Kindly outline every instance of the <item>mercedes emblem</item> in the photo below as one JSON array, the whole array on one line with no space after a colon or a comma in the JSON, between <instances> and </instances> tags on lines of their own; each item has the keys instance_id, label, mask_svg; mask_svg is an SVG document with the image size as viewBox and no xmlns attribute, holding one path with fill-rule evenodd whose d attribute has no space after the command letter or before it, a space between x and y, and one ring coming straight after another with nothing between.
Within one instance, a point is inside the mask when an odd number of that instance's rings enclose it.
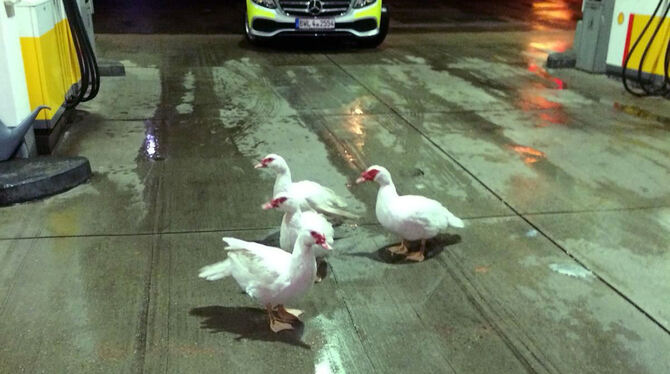
<instances>
[{"instance_id":1,"label":"mercedes emblem","mask_svg":"<svg viewBox=\"0 0 670 374\"><path fill-rule=\"evenodd\" d=\"M322 12L323 6L320 0L310 0L308 4L308 11L313 15L317 15Z\"/></svg>"}]
</instances>

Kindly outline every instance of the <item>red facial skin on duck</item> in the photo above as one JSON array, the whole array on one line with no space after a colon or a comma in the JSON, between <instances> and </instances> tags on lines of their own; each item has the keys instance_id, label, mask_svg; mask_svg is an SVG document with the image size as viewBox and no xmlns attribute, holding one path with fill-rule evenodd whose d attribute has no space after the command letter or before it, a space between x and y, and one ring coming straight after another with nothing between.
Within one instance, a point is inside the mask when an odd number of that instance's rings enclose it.
<instances>
[{"instance_id":1,"label":"red facial skin on duck","mask_svg":"<svg viewBox=\"0 0 670 374\"><path fill-rule=\"evenodd\" d=\"M271 156L260 161L261 162L257 164L253 167L258 168L264 168L268 166L268 164L275 160Z\"/></svg>"},{"instance_id":2,"label":"red facial skin on duck","mask_svg":"<svg viewBox=\"0 0 670 374\"><path fill-rule=\"evenodd\" d=\"M356 181L357 185L358 184L368 181L374 181L374 180L379 172L380 171L376 169L372 169L370 170L364 171L361 175Z\"/></svg>"},{"instance_id":3,"label":"red facial skin on duck","mask_svg":"<svg viewBox=\"0 0 670 374\"><path fill-rule=\"evenodd\" d=\"M316 244L319 245L325 249L332 249L328 244L326 241L326 237L325 236L314 231L311 231L310 233L312 237L316 240Z\"/></svg>"},{"instance_id":4,"label":"red facial skin on duck","mask_svg":"<svg viewBox=\"0 0 670 374\"><path fill-rule=\"evenodd\" d=\"M289 198L285 197L280 197L275 199L274 199L269 202L264 204L262 207L265 211L266 210L277 208L282 204Z\"/></svg>"}]
</instances>

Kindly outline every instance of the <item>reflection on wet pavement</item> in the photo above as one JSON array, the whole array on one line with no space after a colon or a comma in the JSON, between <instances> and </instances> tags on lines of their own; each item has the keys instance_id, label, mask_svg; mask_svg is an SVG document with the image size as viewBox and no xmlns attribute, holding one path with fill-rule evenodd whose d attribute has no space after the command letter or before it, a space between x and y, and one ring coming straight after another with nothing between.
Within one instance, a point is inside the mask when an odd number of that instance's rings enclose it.
<instances>
[{"instance_id":1,"label":"reflection on wet pavement","mask_svg":"<svg viewBox=\"0 0 670 374\"><path fill-rule=\"evenodd\" d=\"M546 157L545 153L531 147L524 146L518 145L513 145L512 148L513 150L523 157L523 161L527 164L533 164Z\"/></svg>"}]
</instances>

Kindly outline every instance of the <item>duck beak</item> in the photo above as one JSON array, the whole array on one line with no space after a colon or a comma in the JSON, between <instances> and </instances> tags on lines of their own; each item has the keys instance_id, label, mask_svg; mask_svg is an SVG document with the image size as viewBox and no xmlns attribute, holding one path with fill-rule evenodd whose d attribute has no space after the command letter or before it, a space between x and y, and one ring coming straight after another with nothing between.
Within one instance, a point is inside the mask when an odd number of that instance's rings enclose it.
<instances>
[{"instance_id":1,"label":"duck beak","mask_svg":"<svg viewBox=\"0 0 670 374\"><path fill-rule=\"evenodd\" d=\"M253 167L257 169L259 168L263 168L266 166L262 163L260 162Z\"/></svg>"},{"instance_id":2,"label":"duck beak","mask_svg":"<svg viewBox=\"0 0 670 374\"><path fill-rule=\"evenodd\" d=\"M325 242L321 244L320 245L320 246L327 250L331 250L334 248L332 247L326 242Z\"/></svg>"},{"instance_id":3,"label":"duck beak","mask_svg":"<svg viewBox=\"0 0 670 374\"><path fill-rule=\"evenodd\" d=\"M356 179L356 182L354 183L359 184L366 182L367 180L363 177L358 177L360 178Z\"/></svg>"},{"instance_id":4,"label":"duck beak","mask_svg":"<svg viewBox=\"0 0 670 374\"><path fill-rule=\"evenodd\" d=\"M270 202L263 204L262 207L263 210L269 210L274 208L274 207L271 202Z\"/></svg>"}]
</instances>

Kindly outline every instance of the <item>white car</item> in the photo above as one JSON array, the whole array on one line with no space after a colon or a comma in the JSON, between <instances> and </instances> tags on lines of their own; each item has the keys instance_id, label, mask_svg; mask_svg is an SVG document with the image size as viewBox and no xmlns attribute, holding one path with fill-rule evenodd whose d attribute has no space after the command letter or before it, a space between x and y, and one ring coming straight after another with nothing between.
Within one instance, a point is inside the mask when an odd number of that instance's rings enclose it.
<instances>
[{"instance_id":1,"label":"white car","mask_svg":"<svg viewBox=\"0 0 670 374\"><path fill-rule=\"evenodd\" d=\"M276 38L283 37L308 37L341 36L348 37L358 40L362 44L369 47L375 47L381 44L387 35L389 24L389 13L386 6L382 5L382 0L246 0L246 9L244 23L245 36L252 43L256 44Z\"/></svg>"}]
</instances>

